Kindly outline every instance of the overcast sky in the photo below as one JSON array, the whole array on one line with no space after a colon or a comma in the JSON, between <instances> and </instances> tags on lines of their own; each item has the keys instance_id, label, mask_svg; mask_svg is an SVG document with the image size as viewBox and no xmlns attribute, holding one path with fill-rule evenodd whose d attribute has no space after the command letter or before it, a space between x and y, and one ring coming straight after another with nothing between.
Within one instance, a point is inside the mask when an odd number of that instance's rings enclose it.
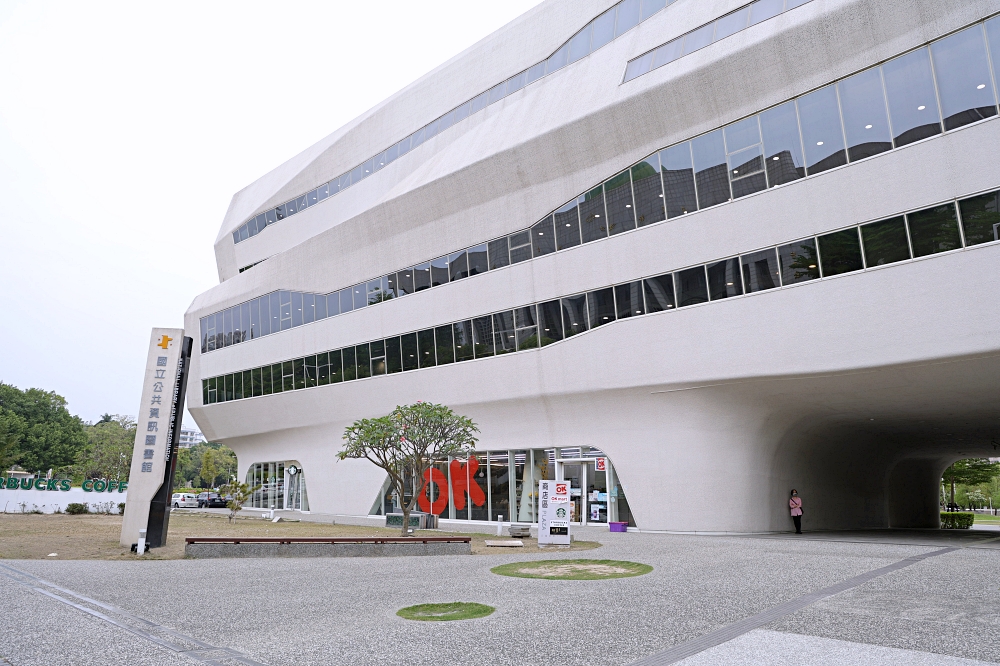
<instances>
[{"instance_id":1,"label":"overcast sky","mask_svg":"<svg viewBox=\"0 0 1000 666\"><path fill-rule=\"evenodd\" d=\"M67 397L70 411L91 422L104 412L136 415L151 327L183 327L183 314L195 295L218 283L212 246L233 193L533 6L540 0L473 2L467 0L293 1L135 2L0 0L0 381L23 388L38 387Z\"/></svg>"}]
</instances>

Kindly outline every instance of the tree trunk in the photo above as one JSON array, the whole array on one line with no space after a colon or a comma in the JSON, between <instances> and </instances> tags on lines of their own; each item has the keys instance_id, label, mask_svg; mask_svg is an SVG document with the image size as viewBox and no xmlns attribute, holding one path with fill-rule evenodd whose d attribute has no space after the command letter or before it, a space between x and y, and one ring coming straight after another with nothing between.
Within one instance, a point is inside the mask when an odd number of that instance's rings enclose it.
<instances>
[{"instance_id":1,"label":"tree trunk","mask_svg":"<svg viewBox=\"0 0 1000 666\"><path fill-rule=\"evenodd\" d=\"M950 506L949 508L954 506L955 504L955 481L956 480L952 479L951 484L951 497Z\"/></svg>"},{"instance_id":2,"label":"tree trunk","mask_svg":"<svg viewBox=\"0 0 1000 666\"><path fill-rule=\"evenodd\" d=\"M410 507L408 503L400 503L404 505L402 506L403 518L403 523L401 532L401 536L405 537L409 536L408 529L409 529L409 525Z\"/></svg>"}]
</instances>

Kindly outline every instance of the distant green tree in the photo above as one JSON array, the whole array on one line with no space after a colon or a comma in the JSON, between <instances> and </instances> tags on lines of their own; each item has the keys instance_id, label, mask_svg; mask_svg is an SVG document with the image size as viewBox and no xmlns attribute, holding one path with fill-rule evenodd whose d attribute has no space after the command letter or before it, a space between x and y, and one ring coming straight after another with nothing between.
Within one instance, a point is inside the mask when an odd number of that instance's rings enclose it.
<instances>
[{"instance_id":1,"label":"distant green tree","mask_svg":"<svg viewBox=\"0 0 1000 666\"><path fill-rule=\"evenodd\" d=\"M107 420L102 419L92 426L87 427L88 446L80 452L78 470L85 478L100 478L120 480L127 478L130 470L136 431L136 421L130 417L119 415L103 415L111 417Z\"/></svg>"},{"instance_id":2,"label":"distant green tree","mask_svg":"<svg viewBox=\"0 0 1000 666\"><path fill-rule=\"evenodd\" d=\"M955 488L958 483L971 485L988 483L1000 473L1000 463L993 463L983 458L972 458L957 461L944 471L942 478L943 483L950 484L950 504L955 505Z\"/></svg>"},{"instance_id":3,"label":"distant green tree","mask_svg":"<svg viewBox=\"0 0 1000 666\"><path fill-rule=\"evenodd\" d=\"M218 472L216 464L216 458L215 451L210 448L206 448L202 453L201 462L202 460L201 468L199 475L202 480L205 484L205 487L210 489L214 486L214 482Z\"/></svg>"},{"instance_id":4,"label":"distant green tree","mask_svg":"<svg viewBox=\"0 0 1000 666\"><path fill-rule=\"evenodd\" d=\"M18 455L18 447L27 425L25 421L15 413L5 408L0 405L0 475L11 467Z\"/></svg>"},{"instance_id":5,"label":"distant green tree","mask_svg":"<svg viewBox=\"0 0 1000 666\"><path fill-rule=\"evenodd\" d=\"M87 447L88 439L83 423L79 417L71 415L66 408L66 400L55 393L33 388L23 391L11 385L0 383L0 409L15 414L24 423L18 434L13 462L30 471L41 472L51 469L61 472L69 470L77 463L81 451Z\"/></svg>"},{"instance_id":6,"label":"distant green tree","mask_svg":"<svg viewBox=\"0 0 1000 666\"><path fill-rule=\"evenodd\" d=\"M99 421L94 425L113 422L119 416L106 413L101 416Z\"/></svg>"}]
</instances>

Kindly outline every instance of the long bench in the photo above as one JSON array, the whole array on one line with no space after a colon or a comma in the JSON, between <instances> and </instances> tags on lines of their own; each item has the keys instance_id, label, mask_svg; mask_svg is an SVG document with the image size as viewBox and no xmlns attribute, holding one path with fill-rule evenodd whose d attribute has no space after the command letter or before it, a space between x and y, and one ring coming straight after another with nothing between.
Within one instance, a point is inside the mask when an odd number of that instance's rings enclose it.
<instances>
[{"instance_id":1,"label":"long bench","mask_svg":"<svg viewBox=\"0 0 1000 666\"><path fill-rule=\"evenodd\" d=\"M471 554L471 537L454 536L450 537L186 537L185 555L194 558L258 558L281 557L368 557Z\"/></svg>"}]
</instances>

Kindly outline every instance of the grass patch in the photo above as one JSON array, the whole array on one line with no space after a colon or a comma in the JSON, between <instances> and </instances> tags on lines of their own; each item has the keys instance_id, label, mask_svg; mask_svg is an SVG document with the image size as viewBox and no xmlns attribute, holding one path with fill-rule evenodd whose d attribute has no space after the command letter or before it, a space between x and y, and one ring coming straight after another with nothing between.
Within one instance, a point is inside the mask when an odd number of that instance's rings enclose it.
<instances>
[{"instance_id":1,"label":"grass patch","mask_svg":"<svg viewBox=\"0 0 1000 666\"><path fill-rule=\"evenodd\" d=\"M396 614L405 619L420 621L446 621L476 619L488 616L494 612L495 608L484 604L460 602L429 604L416 605L400 609Z\"/></svg>"},{"instance_id":2,"label":"grass patch","mask_svg":"<svg viewBox=\"0 0 1000 666\"><path fill-rule=\"evenodd\" d=\"M653 570L652 566L635 562L608 560L565 559L563 560L546 560L512 563L498 566L491 569L493 573L506 576L555 580L597 580L638 576L646 574Z\"/></svg>"}]
</instances>

